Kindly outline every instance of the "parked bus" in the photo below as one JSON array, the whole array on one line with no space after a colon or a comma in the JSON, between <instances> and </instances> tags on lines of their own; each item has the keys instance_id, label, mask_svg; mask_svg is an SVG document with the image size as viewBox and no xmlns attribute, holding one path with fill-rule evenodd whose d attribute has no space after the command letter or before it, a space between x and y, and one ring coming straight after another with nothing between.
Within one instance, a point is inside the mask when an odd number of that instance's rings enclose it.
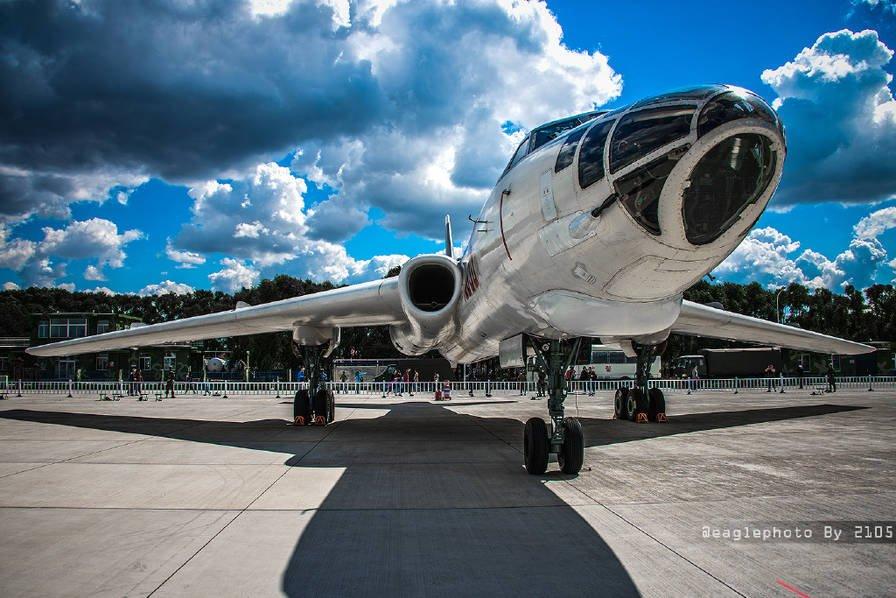
<instances>
[{"instance_id":1,"label":"parked bus","mask_svg":"<svg viewBox=\"0 0 896 598\"><path fill-rule=\"evenodd\" d=\"M636 376L636 357L627 357L618 345L591 344L590 359L587 363L581 360L574 365L577 380L583 367L593 368L598 379L603 380L633 380ZM653 360L649 369L649 378L661 378L661 356L656 356ZM531 358L527 370L527 379L533 382L536 378L537 365L533 358Z\"/></svg>"}]
</instances>

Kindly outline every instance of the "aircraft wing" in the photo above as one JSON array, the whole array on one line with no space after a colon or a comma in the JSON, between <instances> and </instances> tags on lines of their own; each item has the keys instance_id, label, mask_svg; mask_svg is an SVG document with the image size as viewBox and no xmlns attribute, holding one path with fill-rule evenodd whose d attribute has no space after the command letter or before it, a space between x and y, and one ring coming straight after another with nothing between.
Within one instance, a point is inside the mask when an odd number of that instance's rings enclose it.
<instances>
[{"instance_id":1,"label":"aircraft wing","mask_svg":"<svg viewBox=\"0 0 896 598\"><path fill-rule=\"evenodd\" d=\"M874 347L851 341L734 313L685 300L682 305L681 314L672 328L673 333L761 344L822 353L854 355L874 352Z\"/></svg>"},{"instance_id":2,"label":"aircraft wing","mask_svg":"<svg viewBox=\"0 0 896 598\"><path fill-rule=\"evenodd\" d=\"M110 332L28 348L26 352L41 357L64 356L84 353L167 343L291 330L296 325L323 327L377 325L388 325L407 321L400 304L397 277L393 277L254 306L238 307L233 310Z\"/></svg>"}]
</instances>

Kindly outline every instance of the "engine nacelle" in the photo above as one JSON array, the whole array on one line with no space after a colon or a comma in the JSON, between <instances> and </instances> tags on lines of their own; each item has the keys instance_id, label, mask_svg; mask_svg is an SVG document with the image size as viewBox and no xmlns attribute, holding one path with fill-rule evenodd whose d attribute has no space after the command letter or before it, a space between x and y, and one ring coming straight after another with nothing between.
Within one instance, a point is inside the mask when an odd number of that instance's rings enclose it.
<instances>
[{"instance_id":1,"label":"engine nacelle","mask_svg":"<svg viewBox=\"0 0 896 598\"><path fill-rule=\"evenodd\" d=\"M442 255L427 255L414 258L403 264L399 278L399 289L401 305L408 319L408 323L390 327L390 336L395 347L401 352L407 355L420 355L438 346L445 337L452 332L457 323L455 315L462 288L462 277L460 268L454 259Z\"/></svg>"}]
</instances>

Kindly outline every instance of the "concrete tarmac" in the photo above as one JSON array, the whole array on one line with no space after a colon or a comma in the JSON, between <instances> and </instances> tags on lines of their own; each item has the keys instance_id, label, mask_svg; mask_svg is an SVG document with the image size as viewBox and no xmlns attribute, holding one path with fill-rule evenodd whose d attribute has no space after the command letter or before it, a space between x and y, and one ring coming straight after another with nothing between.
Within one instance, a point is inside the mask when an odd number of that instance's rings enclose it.
<instances>
[{"instance_id":1,"label":"concrete tarmac","mask_svg":"<svg viewBox=\"0 0 896 598\"><path fill-rule=\"evenodd\" d=\"M425 398L337 395L337 421L327 428L290 428L291 402L269 398L193 398L143 402L113 402L45 396L0 400L0 596L393 596L892 596L896 590L896 545L893 540L855 543L851 522L896 520L896 393L851 391L828 395L706 392L668 395L668 424L639 424L612 420L612 398L603 392L596 398L569 396L568 413L582 418L586 434L586 468L577 476L564 476L553 462L545 476L528 476L522 468L522 428L527 417L546 416L546 402L516 395L434 402ZM825 524L846 534L837 541L822 537ZM744 533L775 534L778 538L744 539Z\"/></svg>"}]
</instances>

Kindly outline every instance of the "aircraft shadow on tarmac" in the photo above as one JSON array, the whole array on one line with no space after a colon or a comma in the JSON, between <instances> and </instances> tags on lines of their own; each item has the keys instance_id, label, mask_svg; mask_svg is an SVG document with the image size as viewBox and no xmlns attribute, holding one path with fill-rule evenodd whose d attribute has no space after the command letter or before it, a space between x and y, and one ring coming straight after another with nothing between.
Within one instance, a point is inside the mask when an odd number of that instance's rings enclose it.
<instances>
[{"instance_id":1,"label":"aircraft shadow on tarmac","mask_svg":"<svg viewBox=\"0 0 896 598\"><path fill-rule=\"evenodd\" d=\"M429 402L383 403L338 403L339 409L389 409L380 417L339 420L327 429L313 450L288 458L287 465L345 469L307 524L284 571L280 589L289 596L318 595L584 595L596 593L618 596L636 596L640 594L631 577L612 549L580 514L544 484L545 480L561 480L567 477L555 472L542 477L526 475L519 464L523 423L515 419L464 414ZM292 453L304 429L283 441L284 419L235 422L90 414L16 409L0 412L0 418L138 434L246 448ZM713 429L844 412L865 407L830 405L803 406L680 415L661 425L644 425L583 417L588 447ZM466 451L466 458L456 461L445 459L416 463L412 460L378 461L376 455L338 451L353 442L367 446L370 452L391 442L392 457L404 434L418 441L404 444L425 451L428 444L438 451ZM339 435L341 443L326 443L328 435ZM475 403L458 401L451 406L461 408ZM265 434L275 433L276 441L264 441ZM481 401L493 406L503 401ZM471 438L458 443L464 433Z\"/></svg>"}]
</instances>

